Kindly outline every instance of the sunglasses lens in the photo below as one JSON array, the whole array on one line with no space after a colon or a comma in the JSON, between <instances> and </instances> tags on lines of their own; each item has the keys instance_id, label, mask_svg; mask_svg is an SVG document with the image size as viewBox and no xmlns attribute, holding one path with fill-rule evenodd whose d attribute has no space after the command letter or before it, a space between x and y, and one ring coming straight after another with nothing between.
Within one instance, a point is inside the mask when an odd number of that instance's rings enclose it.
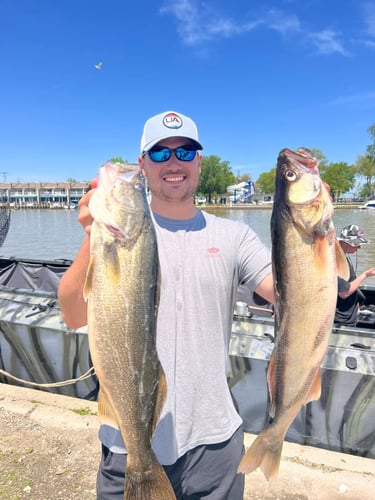
<instances>
[{"instance_id":1,"label":"sunglasses lens","mask_svg":"<svg viewBox=\"0 0 375 500\"><path fill-rule=\"evenodd\" d=\"M152 149L147 153L152 161L157 163L162 162L168 161L170 158L173 151L178 160L183 161L190 161L194 159L196 155L196 150L188 149L184 147L179 147L175 149L172 149L165 147L159 148Z\"/></svg>"},{"instance_id":2,"label":"sunglasses lens","mask_svg":"<svg viewBox=\"0 0 375 500\"><path fill-rule=\"evenodd\" d=\"M160 149L156 149L150 150L148 154L149 154L150 159L155 162L161 162L168 161L171 156L171 150L168 148L164 148Z\"/></svg>"},{"instance_id":3,"label":"sunglasses lens","mask_svg":"<svg viewBox=\"0 0 375 500\"><path fill-rule=\"evenodd\" d=\"M175 150L175 154L177 158L181 161L189 161L193 160L196 154L196 151L183 148L184 147L180 147Z\"/></svg>"}]
</instances>

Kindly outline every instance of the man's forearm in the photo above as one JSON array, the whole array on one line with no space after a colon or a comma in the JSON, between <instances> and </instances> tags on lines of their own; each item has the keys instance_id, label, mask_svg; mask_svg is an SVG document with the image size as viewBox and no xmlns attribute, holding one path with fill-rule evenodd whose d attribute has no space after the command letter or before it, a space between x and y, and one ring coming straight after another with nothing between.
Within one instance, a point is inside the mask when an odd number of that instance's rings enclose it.
<instances>
[{"instance_id":1,"label":"man's forearm","mask_svg":"<svg viewBox=\"0 0 375 500\"><path fill-rule=\"evenodd\" d=\"M83 288L90 256L90 245L89 236L86 236L76 257L73 263L61 278L58 290L58 297L61 309L63 319L69 328L75 329L87 324L87 305L83 296Z\"/></svg>"}]
</instances>

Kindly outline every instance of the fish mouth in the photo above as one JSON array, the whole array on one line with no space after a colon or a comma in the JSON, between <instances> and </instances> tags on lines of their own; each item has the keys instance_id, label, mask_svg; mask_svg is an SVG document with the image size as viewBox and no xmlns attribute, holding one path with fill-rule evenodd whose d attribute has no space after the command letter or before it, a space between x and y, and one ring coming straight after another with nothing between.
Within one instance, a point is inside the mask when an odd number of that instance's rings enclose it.
<instances>
[{"instance_id":1,"label":"fish mouth","mask_svg":"<svg viewBox=\"0 0 375 500\"><path fill-rule=\"evenodd\" d=\"M289 149L285 149L280 152L278 164L281 168L282 176L286 184L288 204L295 206L299 206L309 204L315 204L320 200L326 188L320 177L318 168L319 162L307 148L300 148L295 151Z\"/></svg>"},{"instance_id":2,"label":"fish mouth","mask_svg":"<svg viewBox=\"0 0 375 500\"><path fill-rule=\"evenodd\" d=\"M289 149L284 149L279 155L284 156L288 162L288 158L298 169L319 175L319 170L318 168L319 164L319 160L313 156L311 151L309 149L301 147L297 151L293 151Z\"/></svg>"}]
</instances>

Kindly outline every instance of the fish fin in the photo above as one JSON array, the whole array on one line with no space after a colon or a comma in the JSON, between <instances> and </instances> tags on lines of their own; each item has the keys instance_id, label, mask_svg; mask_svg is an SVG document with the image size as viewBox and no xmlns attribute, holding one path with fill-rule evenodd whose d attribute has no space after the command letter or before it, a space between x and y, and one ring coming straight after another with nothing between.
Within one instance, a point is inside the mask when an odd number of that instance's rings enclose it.
<instances>
[{"instance_id":1,"label":"fish fin","mask_svg":"<svg viewBox=\"0 0 375 500\"><path fill-rule=\"evenodd\" d=\"M320 269L325 274L325 268L327 261L327 255L329 251L330 245L326 237L320 235L316 235L314 242L314 249L315 263L317 270Z\"/></svg>"},{"instance_id":2,"label":"fish fin","mask_svg":"<svg viewBox=\"0 0 375 500\"><path fill-rule=\"evenodd\" d=\"M160 417L162 409L166 399L167 393L167 384L165 374L161 366L160 367L160 372L159 379L157 396L154 413L152 427L151 431L153 435Z\"/></svg>"},{"instance_id":3,"label":"fish fin","mask_svg":"<svg viewBox=\"0 0 375 500\"><path fill-rule=\"evenodd\" d=\"M83 289L83 292L84 300L87 301L89 295L92 288L93 279L94 265L94 256L91 256L89 262L86 274L86 277Z\"/></svg>"},{"instance_id":4,"label":"fish fin","mask_svg":"<svg viewBox=\"0 0 375 500\"><path fill-rule=\"evenodd\" d=\"M143 500L147 499L158 500L175 500L176 498L175 494L167 475L155 456L152 453L152 463L150 469L146 471L135 471L132 466L131 455L128 455L125 479L124 488L124 500Z\"/></svg>"},{"instance_id":5,"label":"fish fin","mask_svg":"<svg viewBox=\"0 0 375 500\"><path fill-rule=\"evenodd\" d=\"M98 401L98 416L101 423L105 423L113 427L117 428L119 427L114 410L109 398L101 385L99 392Z\"/></svg>"},{"instance_id":6,"label":"fish fin","mask_svg":"<svg viewBox=\"0 0 375 500\"><path fill-rule=\"evenodd\" d=\"M258 436L242 458L238 468L238 472L249 474L259 467L268 481L275 479L278 473L281 457L284 435L280 437L276 437L271 425Z\"/></svg>"},{"instance_id":7,"label":"fish fin","mask_svg":"<svg viewBox=\"0 0 375 500\"><path fill-rule=\"evenodd\" d=\"M272 418L274 418L275 414L275 402L274 393L276 386L275 381L276 371L275 373L276 367L276 357L274 353L274 351L271 355L270 361L268 366L267 375L267 382L269 394L270 404L270 408L269 413Z\"/></svg>"},{"instance_id":8,"label":"fish fin","mask_svg":"<svg viewBox=\"0 0 375 500\"><path fill-rule=\"evenodd\" d=\"M121 267L118 253L117 249L116 242L112 237L104 246L104 250L107 263L106 272L110 278L114 283L118 283L120 279L121 273Z\"/></svg>"},{"instance_id":9,"label":"fish fin","mask_svg":"<svg viewBox=\"0 0 375 500\"><path fill-rule=\"evenodd\" d=\"M315 376L309 391L308 392L305 399L304 404L306 404L311 401L319 400L321 395L321 372L319 367Z\"/></svg>"},{"instance_id":10,"label":"fish fin","mask_svg":"<svg viewBox=\"0 0 375 500\"><path fill-rule=\"evenodd\" d=\"M342 278L349 281L350 273L349 265L344 252L339 243L337 239L335 241L336 260L336 264L337 274Z\"/></svg>"}]
</instances>

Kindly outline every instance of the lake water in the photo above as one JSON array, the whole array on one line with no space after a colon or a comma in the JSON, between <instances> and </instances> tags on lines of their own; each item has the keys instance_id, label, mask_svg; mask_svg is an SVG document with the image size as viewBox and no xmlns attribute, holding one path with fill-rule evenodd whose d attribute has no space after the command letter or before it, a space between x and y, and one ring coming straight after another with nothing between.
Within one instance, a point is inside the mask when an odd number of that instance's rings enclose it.
<instances>
[{"instance_id":1,"label":"lake water","mask_svg":"<svg viewBox=\"0 0 375 500\"><path fill-rule=\"evenodd\" d=\"M84 236L83 229L77 220L78 212L67 210L12 210L10 228L6 239L0 250L0 256L39 259L74 259ZM354 265L357 265L357 274L371 267L375 267L375 210L345 209L339 209L335 211L334 221L337 232L347 224L356 224L364 230L367 238L371 240L372 244L363 246L352 258ZM270 246L270 225L271 209L253 209L249 208L237 209L221 209L214 212L219 216L242 221L248 224L260 237L269 248ZM375 277L366 279L366 284L375 285Z\"/></svg>"}]
</instances>

